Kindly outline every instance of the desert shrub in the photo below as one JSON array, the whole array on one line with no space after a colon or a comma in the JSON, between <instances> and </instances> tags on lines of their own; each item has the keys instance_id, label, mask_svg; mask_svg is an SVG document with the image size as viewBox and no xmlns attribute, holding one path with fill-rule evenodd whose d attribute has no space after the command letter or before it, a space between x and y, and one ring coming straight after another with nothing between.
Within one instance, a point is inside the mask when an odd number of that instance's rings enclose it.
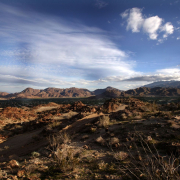
<instances>
[{"instance_id":1,"label":"desert shrub","mask_svg":"<svg viewBox=\"0 0 180 180\"><path fill-rule=\"evenodd\" d=\"M56 161L58 165L58 166L62 172L71 171L79 162L79 160L76 155L78 153L79 149L74 150L72 146L70 146L71 139L70 136L66 133L60 133L55 136L52 136L50 139L50 144Z\"/></svg>"},{"instance_id":2,"label":"desert shrub","mask_svg":"<svg viewBox=\"0 0 180 180\"><path fill-rule=\"evenodd\" d=\"M140 179L151 180L178 180L180 179L179 170L179 159L174 156L175 155L167 156L160 156L159 153L154 145L151 148L148 143L148 142L144 140L141 136L142 135L138 135L135 137L137 141L134 141L133 146L134 148L130 150L130 149L127 148L128 152L128 154L114 153L115 160L116 159L119 163L119 170L127 177L131 179L135 179L142 180ZM122 163L124 159L128 159L127 163Z\"/></svg>"},{"instance_id":3,"label":"desert shrub","mask_svg":"<svg viewBox=\"0 0 180 180\"><path fill-rule=\"evenodd\" d=\"M55 151L56 149L57 151L57 147L58 148L63 144L67 144L71 142L71 139L69 135L65 132L66 133L59 133L55 135L53 135L53 136L49 138L51 148Z\"/></svg>"},{"instance_id":4,"label":"desert shrub","mask_svg":"<svg viewBox=\"0 0 180 180\"><path fill-rule=\"evenodd\" d=\"M109 143L109 145L112 145L119 144L119 139L116 137L112 137L114 138L110 138Z\"/></svg>"},{"instance_id":5,"label":"desert shrub","mask_svg":"<svg viewBox=\"0 0 180 180\"><path fill-rule=\"evenodd\" d=\"M64 172L73 170L73 168L77 165L79 161L77 157L76 158L77 151L76 151L70 146L66 144L63 147L59 148L58 147L55 153L55 156L61 170L62 171Z\"/></svg>"},{"instance_id":6,"label":"desert shrub","mask_svg":"<svg viewBox=\"0 0 180 180\"><path fill-rule=\"evenodd\" d=\"M102 171L106 171L107 167L108 167L108 163L106 163L102 160L100 160L102 161L97 164L98 165L98 169Z\"/></svg>"},{"instance_id":7,"label":"desert shrub","mask_svg":"<svg viewBox=\"0 0 180 180\"><path fill-rule=\"evenodd\" d=\"M97 138L96 141L98 143L102 145L105 145L106 142L101 136Z\"/></svg>"},{"instance_id":8,"label":"desert shrub","mask_svg":"<svg viewBox=\"0 0 180 180\"><path fill-rule=\"evenodd\" d=\"M128 157L128 153L123 151L118 151L120 152L116 152L114 153L114 157L116 160L120 160L120 161L124 160Z\"/></svg>"},{"instance_id":9,"label":"desert shrub","mask_svg":"<svg viewBox=\"0 0 180 180\"><path fill-rule=\"evenodd\" d=\"M110 121L109 116L108 116L102 115L104 116L100 116L99 119L99 126L102 127L107 127L110 123Z\"/></svg>"}]
</instances>

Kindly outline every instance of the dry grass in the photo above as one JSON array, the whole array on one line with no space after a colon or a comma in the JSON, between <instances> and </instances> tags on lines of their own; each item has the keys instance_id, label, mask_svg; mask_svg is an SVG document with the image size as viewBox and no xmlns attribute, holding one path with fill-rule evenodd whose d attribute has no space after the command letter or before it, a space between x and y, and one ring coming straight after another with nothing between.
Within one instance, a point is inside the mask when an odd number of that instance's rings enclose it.
<instances>
[{"instance_id":1,"label":"dry grass","mask_svg":"<svg viewBox=\"0 0 180 180\"><path fill-rule=\"evenodd\" d=\"M58 163L61 170L62 171L64 172L73 170L78 164L79 162L78 158L76 157L77 151L76 151L70 146L66 144L64 144L61 148L57 148L56 152L55 153L56 159Z\"/></svg>"},{"instance_id":2,"label":"dry grass","mask_svg":"<svg viewBox=\"0 0 180 180\"><path fill-rule=\"evenodd\" d=\"M124 160L129 156L127 152L121 151L117 152L114 153L114 157L116 160L120 160L120 161Z\"/></svg>"},{"instance_id":3,"label":"dry grass","mask_svg":"<svg viewBox=\"0 0 180 180\"><path fill-rule=\"evenodd\" d=\"M110 122L109 116L108 116L102 115L104 116L100 116L99 119L99 126L101 127L105 127L109 126Z\"/></svg>"},{"instance_id":4,"label":"dry grass","mask_svg":"<svg viewBox=\"0 0 180 180\"><path fill-rule=\"evenodd\" d=\"M59 167L62 172L72 171L79 163L79 160L77 156L76 156L78 152L79 154L80 149L74 149L71 145L70 147L71 140L70 136L66 133L60 133L50 138L50 144L53 150L54 155L55 159L58 164Z\"/></svg>"},{"instance_id":5,"label":"dry grass","mask_svg":"<svg viewBox=\"0 0 180 180\"><path fill-rule=\"evenodd\" d=\"M135 149L131 150L127 148L128 150L128 154L129 156L127 161L124 165L123 161L124 159L122 154L121 153L120 158L116 152L113 156L120 162L119 170L127 177L131 179L135 179L142 180L140 179L153 180L178 180L180 179L179 170L179 159L172 155L170 156L160 156L158 151L157 150L153 144L153 148L149 146L148 142L144 140L141 136L142 135L137 135L139 146L134 141L133 145ZM125 159L127 159L127 154L124 155Z\"/></svg>"}]
</instances>

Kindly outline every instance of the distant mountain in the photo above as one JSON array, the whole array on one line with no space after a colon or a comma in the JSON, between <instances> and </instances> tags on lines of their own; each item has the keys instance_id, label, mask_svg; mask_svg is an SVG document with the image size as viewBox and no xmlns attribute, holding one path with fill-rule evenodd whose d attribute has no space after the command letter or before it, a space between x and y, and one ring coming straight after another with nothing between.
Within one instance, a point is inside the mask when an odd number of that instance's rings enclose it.
<instances>
[{"instance_id":1,"label":"distant mountain","mask_svg":"<svg viewBox=\"0 0 180 180\"><path fill-rule=\"evenodd\" d=\"M156 87L171 88L180 88L180 81L158 81L160 82L156 82L149 84L148 84L142 87L147 87L152 88Z\"/></svg>"},{"instance_id":2,"label":"distant mountain","mask_svg":"<svg viewBox=\"0 0 180 180\"><path fill-rule=\"evenodd\" d=\"M98 92L98 94L96 96L96 98L114 98L122 96L121 95L121 93L122 91L118 89L111 87L107 87L107 88L100 90L102 91L96 90L95 89L96 93ZM101 92L103 93L100 93Z\"/></svg>"},{"instance_id":3,"label":"distant mountain","mask_svg":"<svg viewBox=\"0 0 180 180\"><path fill-rule=\"evenodd\" d=\"M3 97L8 95L9 93L4 92L0 92L0 97Z\"/></svg>"},{"instance_id":4,"label":"distant mountain","mask_svg":"<svg viewBox=\"0 0 180 180\"><path fill-rule=\"evenodd\" d=\"M122 96L180 96L180 89L178 88L165 88L159 87L149 88L145 87L142 87L138 88L126 91L122 93Z\"/></svg>"},{"instance_id":5,"label":"distant mountain","mask_svg":"<svg viewBox=\"0 0 180 180\"><path fill-rule=\"evenodd\" d=\"M58 98L83 97L106 98L126 97L131 96L180 96L180 88L170 88L156 87L152 88L146 87L142 87L125 91L122 91L112 87L108 87L104 89L98 89L92 92L87 89L79 88L72 87L72 88L61 89L59 88L47 88L43 90L30 88L26 88L26 89L18 93L13 93L9 94L4 92L0 92L0 98L3 99L8 99L29 98Z\"/></svg>"},{"instance_id":6,"label":"distant mountain","mask_svg":"<svg viewBox=\"0 0 180 180\"><path fill-rule=\"evenodd\" d=\"M113 90L111 91L116 91L121 92L121 90L114 88L110 86L106 87L108 88L101 89L97 89L94 91L93 92L94 95L99 95L105 92L109 91Z\"/></svg>"},{"instance_id":7,"label":"distant mountain","mask_svg":"<svg viewBox=\"0 0 180 180\"><path fill-rule=\"evenodd\" d=\"M50 98L67 97L88 97L93 95L93 93L87 89L84 89L72 87L72 88L61 89L59 88L47 88L43 90L30 88L26 88L26 89L18 93L14 93L10 94L6 93L0 93L0 97L9 99L24 98Z\"/></svg>"},{"instance_id":8,"label":"distant mountain","mask_svg":"<svg viewBox=\"0 0 180 180\"><path fill-rule=\"evenodd\" d=\"M94 91L90 91L87 89L79 88L75 88L75 87L63 89L59 88L48 88L41 90L43 89L34 89L29 87L20 92L14 93L9 94L4 92L0 92L0 98L12 99L23 98L51 98L76 97L90 97L95 95L99 95L103 93L106 93L103 95L110 97L115 97L119 96L121 91L115 88L108 86L110 87L108 87L104 89L98 89ZM113 95L110 95L111 94ZM116 95L117 94L119 95Z\"/></svg>"},{"instance_id":9,"label":"distant mountain","mask_svg":"<svg viewBox=\"0 0 180 180\"><path fill-rule=\"evenodd\" d=\"M157 87L153 88L141 87L139 88L133 89L125 91L112 90L108 90L104 92L101 94L95 96L94 98L109 98L124 97L139 96L143 97L154 96L180 96L180 88L165 88Z\"/></svg>"}]
</instances>

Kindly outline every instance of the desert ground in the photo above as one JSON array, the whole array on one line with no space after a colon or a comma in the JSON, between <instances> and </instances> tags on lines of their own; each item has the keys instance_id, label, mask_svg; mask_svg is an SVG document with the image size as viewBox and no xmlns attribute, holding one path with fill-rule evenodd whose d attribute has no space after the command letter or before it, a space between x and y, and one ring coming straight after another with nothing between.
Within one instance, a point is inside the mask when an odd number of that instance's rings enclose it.
<instances>
[{"instance_id":1,"label":"desert ground","mask_svg":"<svg viewBox=\"0 0 180 180\"><path fill-rule=\"evenodd\" d=\"M0 109L0 179L19 180L64 179L155 179L163 180L168 179L180 179L179 157L180 149L180 103L169 103L161 104L146 102L133 98L117 98L106 100L104 104L94 105L84 105L81 101L77 101L72 104L60 104L52 102L33 106L28 106L14 107L8 106Z\"/></svg>"}]
</instances>

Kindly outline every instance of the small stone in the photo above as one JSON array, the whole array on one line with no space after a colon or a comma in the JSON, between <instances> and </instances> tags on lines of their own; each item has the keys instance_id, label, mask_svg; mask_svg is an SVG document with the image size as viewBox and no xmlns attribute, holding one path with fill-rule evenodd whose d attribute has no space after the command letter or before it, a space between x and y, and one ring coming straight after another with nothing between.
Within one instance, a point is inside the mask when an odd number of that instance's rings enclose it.
<instances>
[{"instance_id":1,"label":"small stone","mask_svg":"<svg viewBox=\"0 0 180 180\"><path fill-rule=\"evenodd\" d=\"M17 176L20 177L25 177L25 170L20 170L17 172Z\"/></svg>"},{"instance_id":2,"label":"small stone","mask_svg":"<svg viewBox=\"0 0 180 180\"><path fill-rule=\"evenodd\" d=\"M150 136L148 136L147 139L147 141L152 141L152 137Z\"/></svg>"},{"instance_id":3,"label":"small stone","mask_svg":"<svg viewBox=\"0 0 180 180\"><path fill-rule=\"evenodd\" d=\"M85 135L81 138L84 139L88 139L89 137L89 135Z\"/></svg>"},{"instance_id":4,"label":"small stone","mask_svg":"<svg viewBox=\"0 0 180 180\"><path fill-rule=\"evenodd\" d=\"M52 157L52 154L49 154L48 158L49 156L49 158Z\"/></svg>"},{"instance_id":5,"label":"small stone","mask_svg":"<svg viewBox=\"0 0 180 180\"><path fill-rule=\"evenodd\" d=\"M88 149L90 148L86 145L84 145L83 147L84 149Z\"/></svg>"},{"instance_id":6,"label":"small stone","mask_svg":"<svg viewBox=\"0 0 180 180\"><path fill-rule=\"evenodd\" d=\"M13 161L12 159L9 163L9 166L12 168L18 168L19 166L19 162L13 159Z\"/></svg>"},{"instance_id":7,"label":"small stone","mask_svg":"<svg viewBox=\"0 0 180 180\"><path fill-rule=\"evenodd\" d=\"M142 158L139 154L138 158L141 162L142 160Z\"/></svg>"}]
</instances>

